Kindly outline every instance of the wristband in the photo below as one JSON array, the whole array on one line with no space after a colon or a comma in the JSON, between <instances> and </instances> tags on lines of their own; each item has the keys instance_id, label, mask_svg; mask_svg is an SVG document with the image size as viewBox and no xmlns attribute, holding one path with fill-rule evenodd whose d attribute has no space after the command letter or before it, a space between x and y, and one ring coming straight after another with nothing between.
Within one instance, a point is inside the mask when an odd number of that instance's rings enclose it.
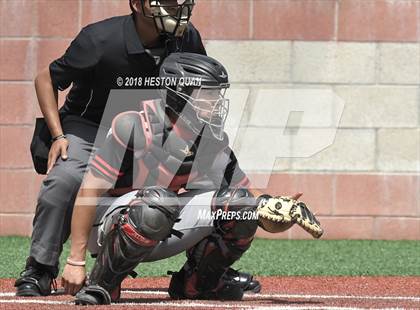
<instances>
[{"instance_id":1,"label":"wristband","mask_svg":"<svg viewBox=\"0 0 420 310\"><path fill-rule=\"evenodd\" d=\"M71 265L72 266L78 266L83 267L87 264L86 263L85 261L75 261L69 258L67 258L67 264Z\"/></svg>"},{"instance_id":2,"label":"wristband","mask_svg":"<svg viewBox=\"0 0 420 310\"><path fill-rule=\"evenodd\" d=\"M66 135L62 134L61 134L57 136L52 138L51 141L52 142L54 142L61 139L66 139Z\"/></svg>"}]
</instances>

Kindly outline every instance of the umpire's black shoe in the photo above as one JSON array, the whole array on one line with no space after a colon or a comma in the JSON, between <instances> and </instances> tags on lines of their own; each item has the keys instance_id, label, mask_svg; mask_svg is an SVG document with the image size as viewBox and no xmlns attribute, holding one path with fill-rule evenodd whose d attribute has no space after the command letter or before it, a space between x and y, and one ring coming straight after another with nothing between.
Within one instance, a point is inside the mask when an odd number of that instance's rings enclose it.
<instances>
[{"instance_id":1,"label":"umpire's black shoe","mask_svg":"<svg viewBox=\"0 0 420 310\"><path fill-rule=\"evenodd\" d=\"M58 267L54 267L41 264L35 261L32 257L28 257L25 269L20 275L20 278L17 279L14 285L16 288L16 296L24 296L28 297L35 296L46 296L51 294L51 286L56 290L56 286L55 279L58 274Z\"/></svg>"},{"instance_id":2,"label":"umpire's black shoe","mask_svg":"<svg viewBox=\"0 0 420 310\"><path fill-rule=\"evenodd\" d=\"M235 282L239 283L244 292L249 291L255 293L259 293L261 290L261 285L259 281L255 280L251 274L240 272L230 267L222 278L228 282Z\"/></svg>"}]
</instances>

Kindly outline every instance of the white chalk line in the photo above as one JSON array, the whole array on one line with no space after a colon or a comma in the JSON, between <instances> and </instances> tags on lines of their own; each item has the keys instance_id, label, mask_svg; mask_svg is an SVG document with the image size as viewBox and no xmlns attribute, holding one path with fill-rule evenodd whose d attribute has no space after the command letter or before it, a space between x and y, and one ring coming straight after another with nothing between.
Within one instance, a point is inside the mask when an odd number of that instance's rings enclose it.
<instances>
[{"instance_id":1,"label":"white chalk line","mask_svg":"<svg viewBox=\"0 0 420 310\"><path fill-rule=\"evenodd\" d=\"M28 299L24 298L26 299L0 299L0 303L11 303L30 304L43 304L60 305L67 304L69 305L74 304L74 303L66 301L58 301L46 300L32 299Z\"/></svg>"},{"instance_id":2,"label":"white chalk line","mask_svg":"<svg viewBox=\"0 0 420 310\"><path fill-rule=\"evenodd\" d=\"M245 294L244 297L246 299L250 299L277 298L289 298L312 299L355 299L378 300L395 300L416 301L420 301L420 297L410 296L369 296L347 295L328 295L288 294L281 294L276 293L272 294ZM151 295L169 295L166 291L137 290L136 290L123 290L121 291L128 294ZM0 297L11 297L15 296L15 292L0 292Z\"/></svg>"},{"instance_id":3,"label":"white chalk line","mask_svg":"<svg viewBox=\"0 0 420 310\"><path fill-rule=\"evenodd\" d=\"M216 304L203 302L189 301L174 302L169 300L158 302L129 302L113 304L115 306L141 306L158 307L191 308L212 308L235 309L253 309L260 310L283 309L300 310L302 309L317 310L325 309L330 310L363 310L369 308L330 306L312 306L308 305L302 306L294 306L286 305L282 306L276 305L263 305L259 306L251 305ZM390 300L420 301L420 297L408 296L376 296L332 295L310 295L288 294L278 294L244 294L244 300L254 299L275 298L312 299L339 299ZM60 301L33 299L0 299L0 303L31 304L58 305L73 305L73 301ZM123 290L124 293L136 295L154 295L167 296L167 291L135 290ZM15 297L15 292L2 292L0 297ZM402 308L385 308L388 309L404 309Z\"/></svg>"},{"instance_id":4,"label":"white chalk line","mask_svg":"<svg viewBox=\"0 0 420 310\"><path fill-rule=\"evenodd\" d=\"M273 306L263 306L241 305L218 304L191 302L183 302L179 303L171 302L153 302L149 303L120 303L112 304L111 306L123 307L132 306L137 307L140 305L150 307L169 307L167 306L182 308L212 308L235 309L244 309L265 310L280 309L299 310L303 309L314 310L320 310L324 309L329 310L384 310L393 310L408 309L406 308L369 308L351 307L329 306L281 306L277 305ZM75 305L71 302L65 301L53 301L33 299L17 299L1 300L0 298L0 303L27 304L61 305Z\"/></svg>"},{"instance_id":5,"label":"white chalk line","mask_svg":"<svg viewBox=\"0 0 420 310\"><path fill-rule=\"evenodd\" d=\"M410 296L368 296L346 295L319 295L297 294L281 294L275 293L273 294L245 294L243 298L257 299L268 298L272 297L277 298L289 298L312 299L356 299L379 300L399 300L416 301L420 301L420 297ZM127 290L123 290L121 291L130 294L139 294L162 295L167 295L167 292L163 291L137 290L139 291Z\"/></svg>"}]
</instances>

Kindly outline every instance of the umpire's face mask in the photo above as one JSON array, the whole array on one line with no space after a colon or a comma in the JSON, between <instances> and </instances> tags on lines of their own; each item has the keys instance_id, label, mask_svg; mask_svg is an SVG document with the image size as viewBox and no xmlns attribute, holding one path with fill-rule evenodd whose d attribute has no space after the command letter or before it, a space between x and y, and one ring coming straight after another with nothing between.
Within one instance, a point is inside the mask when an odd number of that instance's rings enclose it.
<instances>
[{"instance_id":1,"label":"umpire's face mask","mask_svg":"<svg viewBox=\"0 0 420 310\"><path fill-rule=\"evenodd\" d=\"M173 35L177 37L181 37L186 29L188 25L192 12L194 5L194 0L149 0L151 16L154 19L156 26L160 32L169 34Z\"/></svg>"}]
</instances>

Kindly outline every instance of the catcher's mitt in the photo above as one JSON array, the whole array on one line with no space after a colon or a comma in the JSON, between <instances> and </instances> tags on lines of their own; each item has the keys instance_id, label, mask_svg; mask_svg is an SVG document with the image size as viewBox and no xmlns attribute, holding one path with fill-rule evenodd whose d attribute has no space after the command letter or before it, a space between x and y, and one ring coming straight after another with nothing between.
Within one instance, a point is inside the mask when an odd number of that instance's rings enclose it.
<instances>
[{"instance_id":1,"label":"catcher's mitt","mask_svg":"<svg viewBox=\"0 0 420 310\"><path fill-rule=\"evenodd\" d=\"M323 235L323 230L320 225L320 223L304 203L290 198L281 196L279 197L272 197L264 195L260 201L257 209L259 226L269 232L275 233L282 232L290 228L296 223L315 238L319 238Z\"/></svg>"}]
</instances>

